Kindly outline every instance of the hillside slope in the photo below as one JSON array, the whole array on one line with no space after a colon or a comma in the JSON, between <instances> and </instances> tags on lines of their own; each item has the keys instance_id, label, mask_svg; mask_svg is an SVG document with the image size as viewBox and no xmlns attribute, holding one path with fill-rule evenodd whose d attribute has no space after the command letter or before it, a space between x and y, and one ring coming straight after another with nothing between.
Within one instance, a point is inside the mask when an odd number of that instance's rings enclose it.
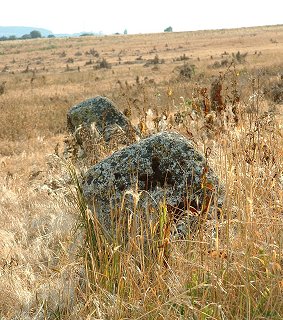
<instances>
[{"instance_id":1,"label":"hillside slope","mask_svg":"<svg viewBox=\"0 0 283 320\"><path fill-rule=\"evenodd\" d=\"M42 28L31 27L15 26L0 26L0 37L5 36L7 37L12 36L20 37L24 35L25 34L29 34L31 31L36 30L40 32L42 36L47 36L50 34L52 34L52 31Z\"/></svg>"}]
</instances>

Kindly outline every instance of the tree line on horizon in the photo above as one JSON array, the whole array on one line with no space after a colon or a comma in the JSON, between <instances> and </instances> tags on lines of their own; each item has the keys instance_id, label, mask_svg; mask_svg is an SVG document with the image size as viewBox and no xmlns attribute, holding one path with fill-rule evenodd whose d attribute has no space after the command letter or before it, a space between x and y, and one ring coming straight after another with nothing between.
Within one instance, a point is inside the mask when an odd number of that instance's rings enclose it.
<instances>
[{"instance_id":1,"label":"tree line on horizon","mask_svg":"<svg viewBox=\"0 0 283 320\"><path fill-rule=\"evenodd\" d=\"M29 34L25 34L20 37L18 37L14 35L8 36L4 36L0 37L0 41L13 40L20 40L31 39L42 38L42 35L40 31L36 30L32 30ZM48 35L48 38L52 38L56 37L52 34Z\"/></svg>"},{"instance_id":2,"label":"tree line on horizon","mask_svg":"<svg viewBox=\"0 0 283 320\"><path fill-rule=\"evenodd\" d=\"M0 38L0 41L17 40L34 39L39 38L43 38L43 37L40 31L36 30L32 30L30 33L22 35L21 37L17 37L16 35L5 36L1 36ZM173 30L174 29L170 26L166 28L165 27L164 32L172 32ZM94 35L93 33L83 33L79 36L89 36ZM50 34L46 37L49 38L54 38L57 37L53 34ZM125 29L123 33L126 35L127 33L128 35L127 29ZM120 33L115 33L118 34Z\"/></svg>"}]
</instances>

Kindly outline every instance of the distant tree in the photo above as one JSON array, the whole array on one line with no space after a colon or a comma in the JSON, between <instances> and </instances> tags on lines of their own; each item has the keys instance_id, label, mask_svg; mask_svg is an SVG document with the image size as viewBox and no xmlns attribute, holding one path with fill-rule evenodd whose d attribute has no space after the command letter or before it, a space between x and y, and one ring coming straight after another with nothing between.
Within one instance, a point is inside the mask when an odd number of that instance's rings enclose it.
<instances>
[{"instance_id":1,"label":"distant tree","mask_svg":"<svg viewBox=\"0 0 283 320\"><path fill-rule=\"evenodd\" d=\"M30 32L30 37L34 39L35 38L41 38L42 37L41 33L37 30L34 30Z\"/></svg>"},{"instance_id":2,"label":"distant tree","mask_svg":"<svg viewBox=\"0 0 283 320\"><path fill-rule=\"evenodd\" d=\"M1 36L3 37L0 37L0 41L5 41L9 39L5 36Z\"/></svg>"},{"instance_id":3,"label":"distant tree","mask_svg":"<svg viewBox=\"0 0 283 320\"><path fill-rule=\"evenodd\" d=\"M14 35L10 35L12 36L9 36L9 40L16 40L18 38Z\"/></svg>"},{"instance_id":4,"label":"distant tree","mask_svg":"<svg viewBox=\"0 0 283 320\"><path fill-rule=\"evenodd\" d=\"M172 32L173 30L174 29L170 26L168 27L165 29L164 28L164 32Z\"/></svg>"},{"instance_id":5,"label":"distant tree","mask_svg":"<svg viewBox=\"0 0 283 320\"><path fill-rule=\"evenodd\" d=\"M31 39L31 35L29 34L25 34L20 38L25 39Z\"/></svg>"},{"instance_id":6,"label":"distant tree","mask_svg":"<svg viewBox=\"0 0 283 320\"><path fill-rule=\"evenodd\" d=\"M127 29L124 30L124 35L127 35L128 33Z\"/></svg>"},{"instance_id":7,"label":"distant tree","mask_svg":"<svg viewBox=\"0 0 283 320\"><path fill-rule=\"evenodd\" d=\"M95 34L91 33L84 33L80 34L80 37L92 36Z\"/></svg>"},{"instance_id":8,"label":"distant tree","mask_svg":"<svg viewBox=\"0 0 283 320\"><path fill-rule=\"evenodd\" d=\"M55 38L55 35L51 34L50 35L49 33L48 38Z\"/></svg>"}]
</instances>

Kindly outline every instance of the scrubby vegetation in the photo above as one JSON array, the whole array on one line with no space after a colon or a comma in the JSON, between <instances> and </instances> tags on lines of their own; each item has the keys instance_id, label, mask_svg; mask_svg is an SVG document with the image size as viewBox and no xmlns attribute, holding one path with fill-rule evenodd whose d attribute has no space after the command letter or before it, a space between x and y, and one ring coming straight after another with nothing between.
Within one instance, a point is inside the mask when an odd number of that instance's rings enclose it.
<instances>
[{"instance_id":1,"label":"scrubby vegetation","mask_svg":"<svg viewBox=\"0 0 283 320\"><path fill-rule=\"evenodd\" d=\"M96 38L88 37L69 39L38 39L22 41L5 41L1 47L0 76L0 210L2 218L0 224L0 319L283 319L283 252L282 223L283 219L282 82L282 26L258 28L186 33L165 33L158 35L112 36ZM103 229L94 213L87 208L81 191L80 177L89 166L109 155L117 145L96 144L96 154L79 160L71 149L64 151L64 140L71 140L66 129L66 112L73 105L94 95L105 95L114 101L145 137L151 133L163 130L173 130L183 133L202 152L225 185L226 193L224 207L211 219L196 214L196 225L184 240L170 236L171 224L166 206L162 202L153 219L140 221L119 219L115 221L115 234ZM228 60L216 68L210 66L222 59ZM148 61L156 69L143 67ZM138 194L133 191L133 196L138 202ZM64 159L67 151L70 160ZM276 37L276 43L269 40Z\"/></svg>"}]
</instances>

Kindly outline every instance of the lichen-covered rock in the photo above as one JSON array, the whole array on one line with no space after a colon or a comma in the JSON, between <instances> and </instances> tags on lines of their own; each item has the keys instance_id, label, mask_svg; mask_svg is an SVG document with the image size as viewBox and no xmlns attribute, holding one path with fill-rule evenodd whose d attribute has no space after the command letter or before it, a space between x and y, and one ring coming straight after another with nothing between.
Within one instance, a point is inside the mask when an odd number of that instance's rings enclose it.
<instances>
[{"instance_id":1,"label":"lichen-covered rock","mask_svg":"<svg viewBox=\"0 0 283 320\"><path fill-rule=\"evenodd\" d=\"M149 210L158 208L161 203L166 203L167 207L176 217L189 210L195 212L203 210L211 204L221 206L223 199L223 194L219 195L220 188L218 179L211 169L207 165L205 158L196 150L190 141L180 134L171 132L162 132L149 137L118 151L89 169L83 178L83 192L90 206L94 205L99 219L108 228L110 224L110 215L119 211L131 213L138 207Z\"/></svg>"},{"instance_id":2,"label":"lichen-covered rock","mask_svg":"<svg viewBox=\"0 0 283 320\"><path fill-rule=\"evenodd\" d=\"M67 125L70 132L75 133L78 137L80 126L89 127L91 133L94 129L103 137L104 141L109 142L113 140L117 141L117 134L116 136L117 127L120 132L118 139L120 144L127 144L137 140L137 131L123 113L119 111L112 101L105 97L97 96L97 97L86 100L72 107L67 114ZM116 127L116 131L112 129Z\"/></svg>"}]
</instances>

